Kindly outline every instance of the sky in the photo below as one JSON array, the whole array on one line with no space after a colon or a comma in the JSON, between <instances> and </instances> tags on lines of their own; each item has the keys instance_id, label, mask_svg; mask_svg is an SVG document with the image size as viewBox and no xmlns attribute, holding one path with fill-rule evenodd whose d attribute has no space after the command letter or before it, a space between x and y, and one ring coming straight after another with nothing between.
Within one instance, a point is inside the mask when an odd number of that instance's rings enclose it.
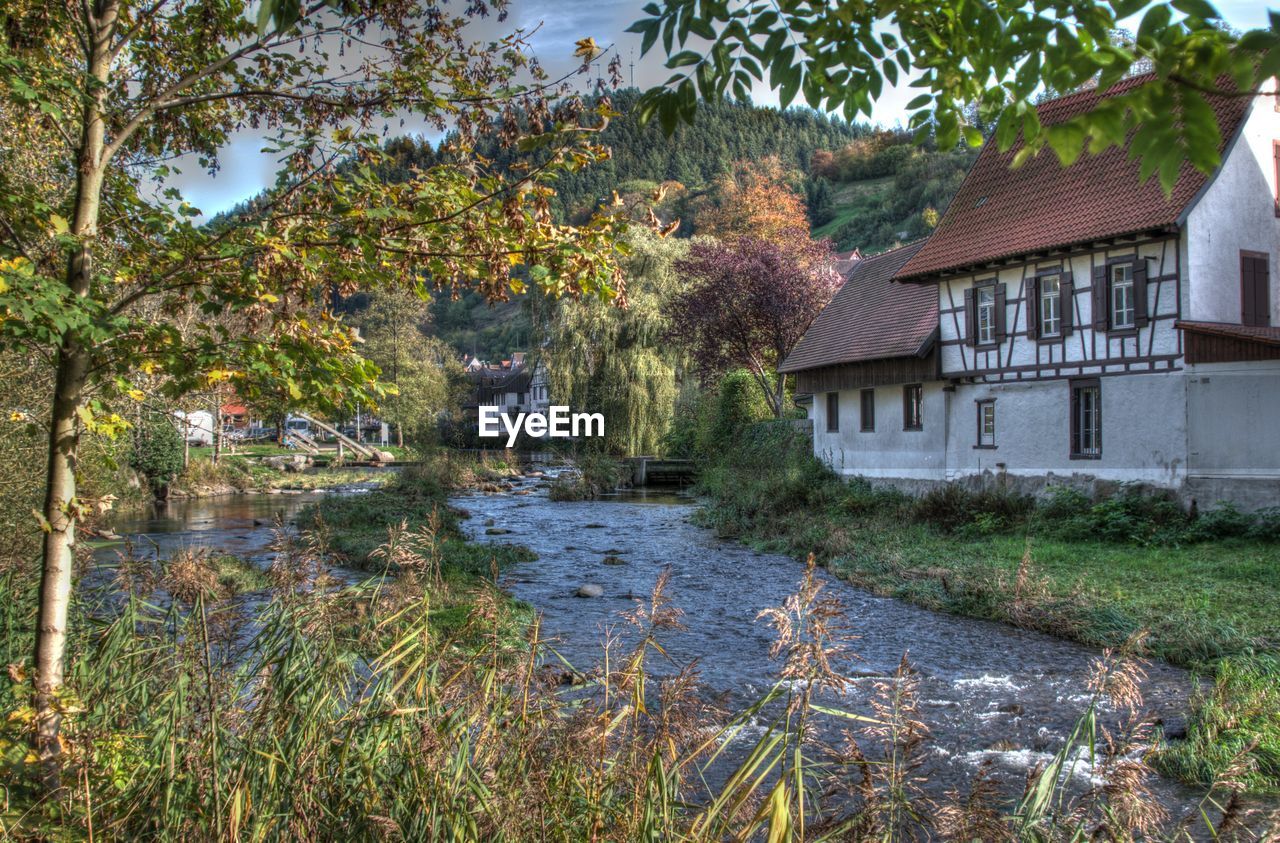
<instances>
[{"instance_id":1,"label":"sky","mask_svg":"<svg viewBox=\"0 0 1280 843\"><path fill-rule=\"evenodd\" d=\"M491 18L475 26L478 41L519 29L532 34L529 40L536 56L553 76L569 71L578 63L572 56L575 41L591 36L602 47L612 47L623 58L623 82L645 88L662 83L672 73L664 67L660 48L641 58L639 37L624 30L644 13L640 10L647 0L511 0L508 18L502 24ZM263 137L248 131L236 135L220 155L221 169L212 177L192 161L187 163L182 174L170 180L168 185L180 188L187 200L209 217L255 195L271 183L278 163L273 155L262 153ZM1215 4L1227 22L1240 30L1267 26L1267 7L1257 0L1221 0ZM906 121L905 104L916 94L903 87L886 89L874 107L871 121L889 126ZM777 106L777 94L758 82L751 95L756 104ZM393 134L412 133L412 126L404 130L396 126ZM1137 27L1135 20L1122 22L1132 29Z\"/></svg>"}]
</instances>

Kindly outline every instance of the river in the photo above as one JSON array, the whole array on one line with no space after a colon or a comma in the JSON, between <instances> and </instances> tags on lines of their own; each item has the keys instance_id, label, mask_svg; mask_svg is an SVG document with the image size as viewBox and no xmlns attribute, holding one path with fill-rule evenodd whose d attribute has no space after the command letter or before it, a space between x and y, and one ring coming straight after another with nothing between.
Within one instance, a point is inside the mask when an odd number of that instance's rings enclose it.
<instances>
[{"instance_id":1,"label":"river","mask_svg":"<svg viewBox=\"0 0 1280 843\"><path fill-rule=\"evenodd\" d=\"M762 609L777 606L796 589L804 568L793 559L718 539L712 532L693 523L695 501L671 492L635 490L589 502L550 502L543 481L526 477L512 493L455 495L450 501L468 513L462 527L478 542L511 542L529 546L539 559L507 571L502 584L512 595L533 605L543 615L545 635L554 637L557 650L573 664L587 670L598 661L606 628L626 634L619 615L648 595L662 570L670 567L672 602L684 612L685 631L667 631L661 640L676 665L696 660L704 687L732 708L751 702L774 681L778 666L768 657L773 631L756 617ZM1056 753L1087 700L1086 680L1099 651L1006 625L935 613L895 599L879 597L822 574L828 591L843 601L855 635L856 660L840 667L855 677L837 703L849 711L869 713L868 699L876 682L894 672L905 653L919 677L921 718L932 731L924 773L951 788L964 783L986 761L1006 783L1020 782L1028 769ZM172 502L162 511L115 526L137 545L165 555L178 547L209 547L269 565L276 516L286 520L321 493L234 496ZM1184 670L1152 663L1143 689L1147 707L1160 717L1180 718L1192 684ZM1195 794L1170 782L1160 782L1157 792L1171 806L1188 804ZM605 594L597 599L574 596L583 583L599 583ZM656 673L674 673L675 666L655 664ZM351 581L362 575L340 570L340 579ZM509 532L490 536L493 526Z\"/></svg>"}]
</instances>

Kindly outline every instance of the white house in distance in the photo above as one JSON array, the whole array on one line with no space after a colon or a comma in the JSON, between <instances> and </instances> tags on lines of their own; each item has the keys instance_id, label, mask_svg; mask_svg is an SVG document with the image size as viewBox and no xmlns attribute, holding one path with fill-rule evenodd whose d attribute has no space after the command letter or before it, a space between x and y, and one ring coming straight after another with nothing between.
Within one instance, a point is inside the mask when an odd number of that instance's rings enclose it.
<instances>
[{"instance_id":1,"label":"white house in distance","mask_svg":"<svg viewBox=\"0 0 1280 843\"><path fill-rule=\"evenodd\" d=\"M1063 168L1048 150L1014 171L1009 165L1018 147L1004 153L988 142L936 229L927 239L856 263L844 286L780 368L797 376L797 392L810 394L815 451L841 472L915 487L945 481L980 483L997 476L1012 487L1034 492L1051 483L1092 487L1101 482L1138 482L1169 489L1204 505L1229 499L1246 508L1280 504L1280 327L1280 297L1274 287L1280 250L1280 117L1271 98L1221 98L1213 103L1223 133L1222 165L1208 178L1186 165L1168 199L1155 179L1142 183L1127 149L1115 148ZM1093 106L1100 94L1086 90L1039 106L1041 123L1058 123ZM1119 84L1118 91L1150 81L1142 75Z\"/></svg>"}]
</instances>

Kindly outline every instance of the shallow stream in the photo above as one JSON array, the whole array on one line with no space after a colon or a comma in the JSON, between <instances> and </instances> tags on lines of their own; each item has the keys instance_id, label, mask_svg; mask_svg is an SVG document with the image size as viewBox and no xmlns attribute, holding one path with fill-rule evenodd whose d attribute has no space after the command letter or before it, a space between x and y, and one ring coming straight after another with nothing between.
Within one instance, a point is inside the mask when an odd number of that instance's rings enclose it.
<instances>
[{"instance_id":1,"label":"shallow stream","mask_svg":"<svg viewBox=\"0 0 1280 843\"><path fill-rule=\"evenodd\" d=\"M522 543L537 553L539 559L506 572L502 584L516 597L530 603L544 616L544 635L554 637L557 650L573 665L587 671L598 662L607 628L626 635L620 615L649 594L663 568L671 567L670 597L683 612L687 631L666 632L662 639L674 665L653 664L655 674L674 673L677 665L696 660L704 687L731 710L752 702L774 681L779 666L768 657L773 631L756 616L796 590L804 569L794 559L725 541L692 522L696 502L672 492L637 490L583 503L550 502L544 479L523 478L510 493L456 495L451 502L468 513L462 526L476 541ZM895 599L879 597L820 573L845 606L855 635L856 659L840 668L855 679L835 703L852 712L867 713L874 684L893 673L905 653L920 678L920 716L932 732L925 769L935 784L959 787L987 760L1011 787L1058 749L1087 701L1086 680L1099 651L1005 625L935 613ZM287 520L322 493L246 495L172 502L147 517L115 524L134 544L164 556L181 547L205 547L269 565L275 518ZM1153 663L1143 690L1148 708L1166 719L1180 718L1192 683L1185 671ZM1159 783L1161 801L1185 806L1195 794L1170 782ZM603 597L582 599L575 593L588 582L603 587ZM348 583L364 576L355 571L336 571Z\"/></svg>"}]
</instances>

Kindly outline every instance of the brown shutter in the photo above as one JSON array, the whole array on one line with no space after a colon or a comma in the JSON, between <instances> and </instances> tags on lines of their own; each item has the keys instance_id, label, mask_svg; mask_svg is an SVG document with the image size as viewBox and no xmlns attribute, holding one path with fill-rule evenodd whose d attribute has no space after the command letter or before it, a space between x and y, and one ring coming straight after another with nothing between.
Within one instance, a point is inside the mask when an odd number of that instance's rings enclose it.
<instances>
[{"instance_id":1,"label":"brown shutter","mask_svg":"<svg viewBox=\"0 0 1280 843\"><path fill-rule=\"evenodd\" d=\"M1254 272L1255 260L1249 256L1242 254L1241 259L1242 326L1257 326L1257 310L1255 298L1255 287Z\"/></svg>"},{"instance_id":2,"label":"brown shutter","mask_svg":"<svg viewBox=\"0 0 1280 843\"><path fill-rule=\"evenodd\" d=\"M1004 341L1007 335L1006 316L1006 294L1004 285L997 283L994 292L994 308L995 312L994 341L998 344Z\"/></svg>"},{"instance_id":3,"label":"brown shutter","mask_svg":"<svg viewBox=\"0 0 1280 843\"><path fill-rule=\"evenodd\" d=\"M1040 277L1031 277L1026 284L1026 336L1030 339L1035 339L1039 336L1040 318L1039 308L1040 304L1040 287L1041 281Z\"/></svg>"},{"instance_id":4,"label":"brown shutter","mask_svg":"<svg viewBox=\"0 0 1280 843\"><path fill-rule=\"evenodd\" d=\"M1247 255L1241 255L1242 324L1248 326L1270 326L1269 258Z\"/></svg>"},{"instance_id":5,"label":"brown shutter","mask_svg":"<svg viewBox=\"0 0 1280 843\"><path fill-rule=\"evenodd\" d=\"M1060 294L1061 334L1065 337L1072 332L1074 325L1074 292L1073 277L1071 272L1064 272L1060 279Z\"/></svg>"},{"instance_id":6,"label":"brown shutter","mask_svg":"<svg viewBox=\"0 0 1280 843\"><path fill-rule=\"evenodd\" d=\"M1106 331L1109 323L1108 304L1108 296L1107 267L1103 265L1093 267L1092 296L1092 322L1094 331Z\"/></svg>"},{"instance_id":7,"label":"brown shutter","mask_svg":"<svg viewBox=\"0 0 1280 843\"><path fill-rule=\"evenodd\" d=\"M1270 307L1269 258L1255 258L1255 307L1260 326L1271 326Z\"/></svg>"},{"instance_id":8,"label":"brown shutter","mask_svg":"<svg viewBox=\"0 0 1280 843\"><path fill-rule=\"evenodd\" d=\"M975 291L972 287L964 290L964 320L965 344L969 346L976 346L976 306Z\"/></svg>"},{"instance_id":9,"label":"brown shutter","mask_svg":"<svg viewBox=\"0 0 1280 843\"><path fill-rule=\"evenodd\" d=\"M1134 294L1135 304L1135 328L1145 327L1149 322L1148 311L1147 280L1148 276L1148 262L1143 258L1139 257L1133 265Z\"/></svg>"}]
</instances>

